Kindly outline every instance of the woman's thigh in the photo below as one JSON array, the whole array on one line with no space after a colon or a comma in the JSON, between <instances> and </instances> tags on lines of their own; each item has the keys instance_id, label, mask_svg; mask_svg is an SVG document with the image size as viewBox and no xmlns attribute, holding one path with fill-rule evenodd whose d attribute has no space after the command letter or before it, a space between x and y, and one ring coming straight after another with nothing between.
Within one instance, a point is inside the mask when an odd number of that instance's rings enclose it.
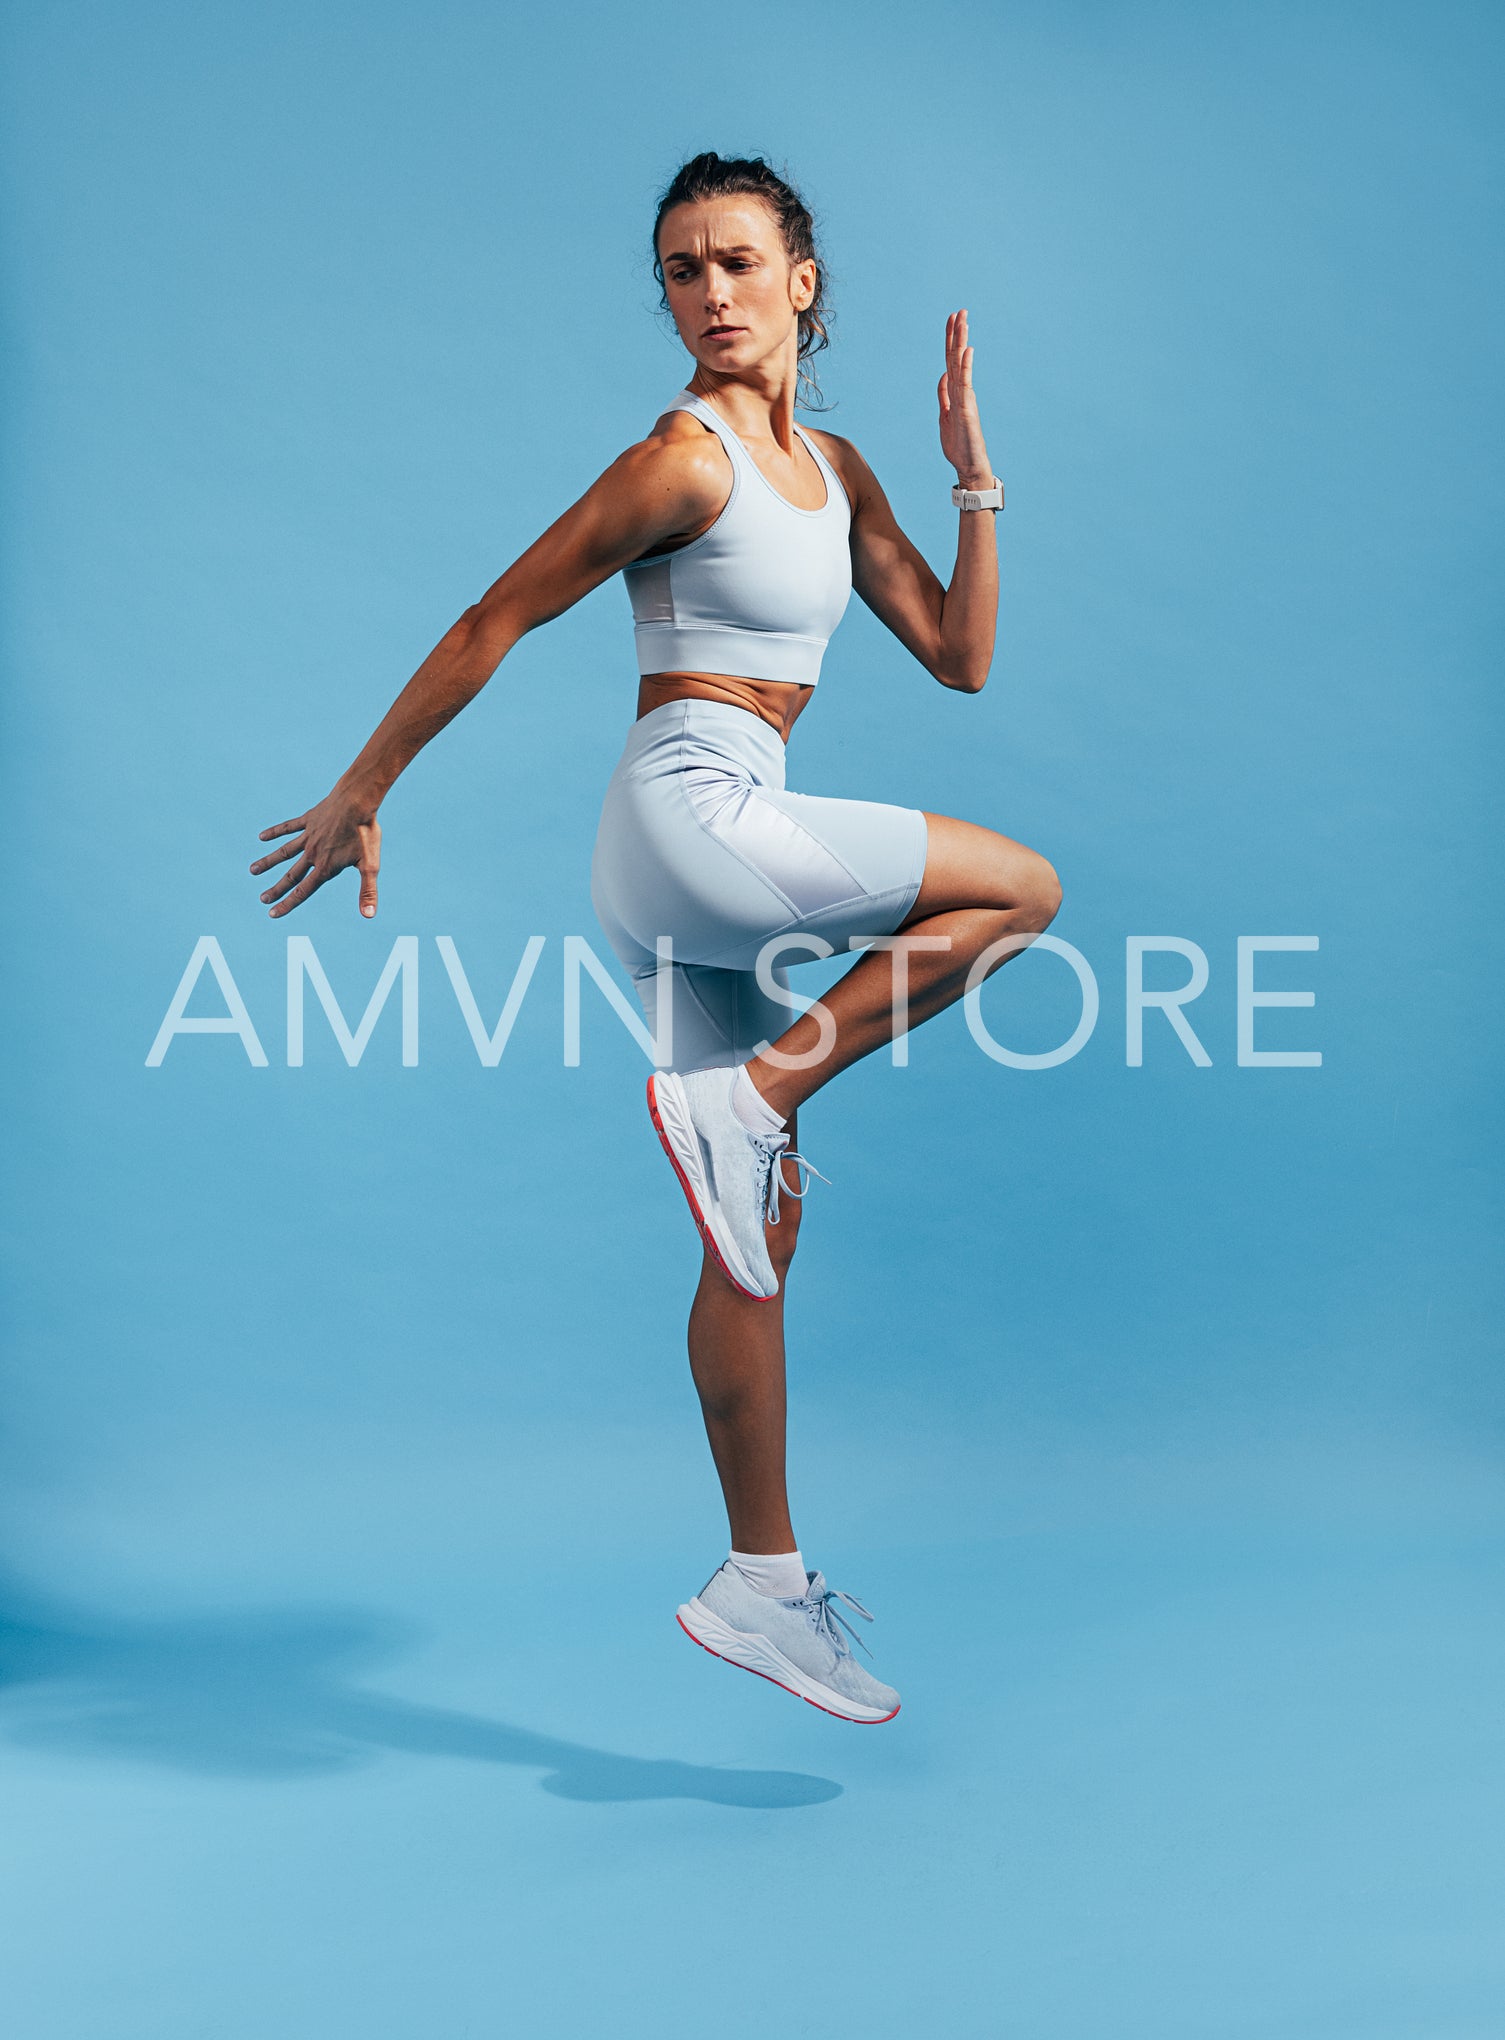
<instances>
[{"instance_id":1,"label":"woman's thigh","mask_svg":"<svg viewBox=\"0 0 1505 2040\"><path fill-rule=\"evenodd\" d=\"M602 925L622 929L649 954L660 936L672 937L676 960L737 972L753 971L772 939L809 933L840 949L854 936L884 935L896 929L916 896L926 858L926 829L920 811L879 804L803 795L752 784L731 774L697 769L608 792L593 858L592 893Z\"/></svg>"},{"instance_id":2,"label":"woman's thigh","mask_svg":"<svg viewBox=\"0 0 1505 2040\"><path fill-rule=\"evenodd\" d=\"M987 827L955 818L926 812L928 842L924 873L919 891L903 926L942 912L978 907L1008 910L1049 904L1051 913L1059 897L1059 886L1053 866L1036 851Z\"/></svg>"}]
</instances>

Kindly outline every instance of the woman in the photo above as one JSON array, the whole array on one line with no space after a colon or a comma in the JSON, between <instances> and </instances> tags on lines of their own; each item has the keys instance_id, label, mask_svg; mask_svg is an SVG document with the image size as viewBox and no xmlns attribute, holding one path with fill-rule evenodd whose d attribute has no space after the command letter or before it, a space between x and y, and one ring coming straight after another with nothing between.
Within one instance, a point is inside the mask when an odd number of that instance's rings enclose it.
<instances>
[{"instance_id":1,"label":"woman","mask_svg":"<svg viewBox=\"0 0 1505 2040\"><path fill-rule=\"evenodd\" d=\"M654 232L655 275L695 369L683 394L456 623L420 667L338 785L311 810L260 835L288 840L249 869L291 868L260 896L280 917L347 866L360 872L360 912L376 913L380 801L411 758L484 686L514 642L620 571L632 597L640 677L636 720L607 791L591 871L596 912L656 1028L662 1066L648 1079L649 1110L703 1236L704 1260L688 1326L691 1365L730 1518L731 1554L678 1619L694 1641L848 1721L891 1720L900 1698L854 1662L835 1599L868 1613L806 1568L792 1530L785 1484L784 1282L797 1241L804 1161L794 1148L798 1108L837 1072L942 1009L1050 924L1061 894L1049 863L989 828L920 810L789 793L784 784L785 740L817 683L822 653L853 588L936 681L975 694L989 674L998 600L993 510L1002 506L975 403L965 310L949 317L939 395L941 448L958 475L959 547L945 589L899 527L871 470L850 441L793 423L806 359L826 342L822 278L809 211L764 161L700 155L681 169L660 201ZM813 953L869 946L819 1004L793 1018L781 951Z\"/></svg>"}]
</instances>

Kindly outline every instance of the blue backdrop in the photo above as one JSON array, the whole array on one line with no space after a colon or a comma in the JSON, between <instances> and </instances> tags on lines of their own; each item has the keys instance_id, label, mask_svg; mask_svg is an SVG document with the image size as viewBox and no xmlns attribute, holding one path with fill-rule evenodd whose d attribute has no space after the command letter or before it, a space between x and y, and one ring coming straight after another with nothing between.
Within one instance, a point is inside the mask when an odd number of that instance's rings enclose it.
<instances>
[{"instance_id":1,"label":"blue backdrop","mask_svg":"<svg viewBox=\"0 0 1505 2040\"><path fill-rule=\"evenodd\" d=\"M13 2000L26 2040L388 2040L827 2031L972 2040L1477 2040L1505 2029L1498 1881L1499 1486L1493 1093L1499 861L1485 790L1498 727L1500 13L1455 4L858 6L185 6L20 0L5 29L7 1084L4 1764ZM823 1093L800 1129L822 1169L790 1298L795 1517L806 1554L877 1609L877 1666L906 1696L893 1727L861 1736L689 1651L671 1612L721 1558L725 1528L682 1352L698 1247L641 1105L645 1056L587 976L579 1066L563 1060L565 937L610 956L588 903L589 842L635 698L627 602L615 583L524 644L389 798L380 917L361 923L350 878L273 923L246 872L258 829L320 797L442 629L653 417L686 369L647 273L652 200L683 155L707 146L786 159L817 203L839 307L826 422L858 442L938 568L954 538L933 401L946 311L971 308L984 422L1007 488L1001 652L982 697L945 693L854 608L791 748L791 785L946 810L1002 827L1052 856L1067 890L1056 932L1091 963L1102 1015L1079 1055L1033 1072L992 1061L954 1011ZM311 996L304 1064L288 1067L287 937L307 935L353 1025L397 936L417 937L419 1059L404 1068L396 990L352 1068ZM1136 934L1196 943L1211 977L1187 1011L1208 1066L1151 1010L1140 1068L1126 1061L1125 944ZM1033 954L987 986L996 1038L1039 1053L1071 1033L1079 993L1061 957ZM154 1039L199 937L214 935L267 1059L225 1033ZM1254 1016L1258 1050L1322 1054L1320 1068L1239 1063L1236 946L1246 936L1317 937L1318 949L1257 956L1257 984L1316 1001ZM531 935L546 941L502 1060L478 1058L434 940L451 936L490 1029ZM227 1010L206 970L188 1013Z\"/></svg>"}]
</instances>

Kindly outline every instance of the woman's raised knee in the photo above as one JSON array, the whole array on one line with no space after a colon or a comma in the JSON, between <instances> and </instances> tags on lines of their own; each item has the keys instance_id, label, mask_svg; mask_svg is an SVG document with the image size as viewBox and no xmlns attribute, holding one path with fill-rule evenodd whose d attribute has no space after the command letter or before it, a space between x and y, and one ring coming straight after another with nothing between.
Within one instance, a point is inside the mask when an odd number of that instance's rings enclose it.
<instances>
[{"instance_id":1,"label":"woman's raised knee","mask_svg":"<svg viewBox=\"0 0 1505 2040\"><path fill-rule=\"evenodd\" d=\"M1062 888L1056 869L1046 858L1036 855L1034 872L1028 909L1035 932L1041 932L1050 925L1059 910L1062 899Z\"/></svg>"},{"instance_id":2,"label":"woman's raised knee","mask_svg":"<svg viewBox=\"0 0 1505 2040\"><path fill-rule=\"evenodd\" d=\"M1027 846L987 826L928 814L929 844L924 878L910 921L941 913L969 909L986 909L1008 914L1036 931L1048 924L1060 902L1060 884L1050 863Z\"/></svg>"},{"instance_id":3,"label":"woman's raised knee","mask_svg":"<svg viewBox=\"0 0 1505 2040\"><path fill-rule=\"evenodd\" d=\"M1001 877L1004 910L1019 920L1032 932L1042 932L1054 918L1061 903L1062 891L1058 875L1048 859L1025 846L1009 843Z\"/></svg>"},{"instance_id":4,"label":"woman's raised knee","mask_svg":"<svg viewBox=\"0 0 1505 2040\"><path fill-rule=\"evenodd\" d=\"M1020 917L1033 933L1043 931L1054 917L1061 903L1061 885L1053 865L1041 854L1008 838L997 837L998 849L995 883L998 897L988 902Z\"/></svg>"}]
</instances>

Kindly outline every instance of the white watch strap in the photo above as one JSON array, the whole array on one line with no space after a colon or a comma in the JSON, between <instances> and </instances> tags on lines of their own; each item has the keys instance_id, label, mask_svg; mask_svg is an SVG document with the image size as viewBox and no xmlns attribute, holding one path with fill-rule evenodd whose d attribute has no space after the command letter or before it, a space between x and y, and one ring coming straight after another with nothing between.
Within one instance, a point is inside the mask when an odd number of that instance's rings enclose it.
<instances>
[{"instance_id":1,"label":"white watch strap","mask_svg":"<svg viewBox=\"0 0 1505 2040\"><path fill-rule=\"evenodd\" d=\"M980 510L1000 510L1003 506L1003 485L995 475L993 485L990 489L981 491L964 489L959 485L952 485L951 498L954 505L960 509L969 511Z\"/></svg>"}]
</instances>

